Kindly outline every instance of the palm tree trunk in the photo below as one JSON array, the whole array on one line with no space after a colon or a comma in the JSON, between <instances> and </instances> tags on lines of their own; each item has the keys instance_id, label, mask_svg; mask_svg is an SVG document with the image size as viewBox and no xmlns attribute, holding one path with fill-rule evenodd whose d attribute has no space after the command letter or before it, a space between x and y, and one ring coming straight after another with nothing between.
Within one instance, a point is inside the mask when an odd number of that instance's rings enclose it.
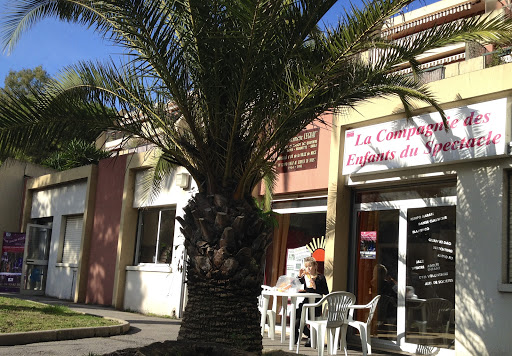
<instances>
[{"instance_id":1,"label":"palm tree trunk","mask_svg":"<svg viewBox=\"0 0 512 356\"><path fill-rule=\"evenodd\" d=\"M208 196L199 192L189 203L185 209L184 219L179 219L185 239L185 245L189 258L187 266L188 300L178 338L190 342L214 342L261 354L262 342L259 325L260 316L257 306L257 297L260 293L263 276L263 261L268 243L270 229L251 200L233 201L221 195Z\"/></svg>"}]
</instances>

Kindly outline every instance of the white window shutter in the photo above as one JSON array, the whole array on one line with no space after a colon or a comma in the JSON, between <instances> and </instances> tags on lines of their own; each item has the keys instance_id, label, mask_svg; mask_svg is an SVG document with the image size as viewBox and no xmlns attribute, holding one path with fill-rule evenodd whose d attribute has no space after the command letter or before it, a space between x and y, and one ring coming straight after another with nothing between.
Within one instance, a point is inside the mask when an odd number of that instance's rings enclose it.
<instances>
[{"instance_id":1,"label":"white window shutter","mask_svg":"<svg viewBox=\"0 0 512 356\"><path fill-rule=\"evenodd\" d=\"M83 216L73 216L71 217L67 217L66 222L62 259L62 263L73 264L78 264L80 253L82 233L83 220Z\"/></svg>"}]
</instances>

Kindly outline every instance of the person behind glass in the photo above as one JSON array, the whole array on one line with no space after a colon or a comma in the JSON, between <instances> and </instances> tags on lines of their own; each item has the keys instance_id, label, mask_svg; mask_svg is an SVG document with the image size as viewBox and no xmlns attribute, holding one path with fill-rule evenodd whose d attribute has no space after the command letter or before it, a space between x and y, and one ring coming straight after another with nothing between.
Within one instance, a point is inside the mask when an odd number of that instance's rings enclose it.
<instances>
[{"instance_id":1,"label":"person behind glass","mask_svg":"<svg viewBox=\"0 0 512 356\"><path fill-rule=\"evenodd\" d=\"M298 277L300 281L305 287L305 292L317 293L323 295L329 294L329 292L325 276L317 272L318 265L317 261L312 257L308 257L304 259L304 268L300 269ZM303 304L307 301L305 300L299 304L296 319L295 344L303 332L308 338L305 347L310 346L310 331L308 326L305 326L302 332L299 331L302 308ZM320 306L315 308L315 317L322 315L322 307Z\"/></svg>"},{"instance_id":2,"label":"person behind glass","mask_svg":"<svg viewBox=\"0 0 512 356\"><path fill-rule=\"evenodd\" d=\"M397 296L397 283L388 273L388 269L382 264L377 264L374 268L373 273L373 277L370 283L372 288L377 294L392 297L396 300Z\"/></svg>"}]
</instances>

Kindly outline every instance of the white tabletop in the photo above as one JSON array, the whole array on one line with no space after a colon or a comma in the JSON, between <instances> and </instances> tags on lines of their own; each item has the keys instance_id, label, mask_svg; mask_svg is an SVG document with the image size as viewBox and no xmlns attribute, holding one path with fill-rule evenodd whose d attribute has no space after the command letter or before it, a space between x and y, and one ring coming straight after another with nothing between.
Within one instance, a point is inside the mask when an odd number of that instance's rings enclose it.
<instances>
[{"instance_id":1,"label":"white tabletop","mask_svg":"<svg viewBox=\"0 0 512 356\"><path fill-rule=\"evenodd\" d=\"M315 298L321 298L322 296L321 294L309 292L291 291L266 290L262 290L262 295L276 296L287 297L294 297Z\"/></svg>"}]
</instances>

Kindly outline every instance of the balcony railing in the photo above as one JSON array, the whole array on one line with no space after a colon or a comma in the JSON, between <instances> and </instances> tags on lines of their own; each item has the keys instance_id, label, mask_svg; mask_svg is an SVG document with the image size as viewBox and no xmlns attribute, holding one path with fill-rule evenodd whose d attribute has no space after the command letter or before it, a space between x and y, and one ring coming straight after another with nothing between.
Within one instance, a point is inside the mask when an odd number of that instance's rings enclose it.
<instances>
[{"instance_id":1,"label":"balcony railing","mask_svg":"<svg viewBox=\"0 0 512 356\"><path fill-rule=\"evenodd\" d=\"M419 75L420 76L420 80L424 83L429 83L431 82L440 80L445 78L445 66L443 65L440 65L432 67L425 69L423 69ZM402 74L406 75L407 76L412 75L412 72L409 67L408 69L404 70L402 70Z\"/></svg>"},{"instance_id":2,"label":"balcony railing","mask_svg":"<svg viewBox=\"0 0 512 356\"><path fill-rule=\"evenodd\" d=\"M495 66L512 62L512 47L508 47L506 48L500 49L490 52L484 53L483 58L484 68L487 68Z\"/></svg>"},{"instance_id":3,"label":"balcony railing","mask_svg":"<svg viewBox=\"0 0 512 356\"><path fill-rule=\"evenodd\" d=\"M429 68L422 71L420 75L421 81L424 83L429 83L435 81L440 80L445 78L445 66L441 65L438 66Z\"/></svg>"}]
</instances>

